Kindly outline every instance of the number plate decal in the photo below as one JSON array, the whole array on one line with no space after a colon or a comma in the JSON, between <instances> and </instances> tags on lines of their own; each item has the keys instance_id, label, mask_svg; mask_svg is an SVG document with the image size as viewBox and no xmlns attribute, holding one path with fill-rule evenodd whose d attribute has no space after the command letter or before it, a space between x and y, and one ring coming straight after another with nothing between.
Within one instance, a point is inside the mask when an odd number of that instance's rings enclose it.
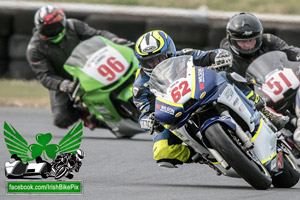
<instances>
[{"instance_id":1,"label":"number plate decal","mask_svg":"<svg viewBox=\"0 0 300 200\"><path fill-rule=\"evenodd\" d=\"M91 56L88 60L85 65L81 70L88 75L92 77L105 85L108 85L115 82L116 81L125 74L129 67L129 65L125 58L116 50L113 48L109 46L106 47L99 50L93 54Z\"/></svg>"},{"instance_id":2,"label":"number plate decal","mask_svg":"<svg viewBox=\"0 0 300 200\"><path fill-rule=\"evenodd\" d=\"M279 71L273 74L265 81L267 82L262 85L262 90L266 95L270 97L271 100L275 103L280 100L283 99L284 95L283 95L287 90L291 88L295 90L296 89L297 89L300 84L300 82L298 78L294 72L291 68L284 68L284 70L283 71Z\"/></svg>"}]
</instances>

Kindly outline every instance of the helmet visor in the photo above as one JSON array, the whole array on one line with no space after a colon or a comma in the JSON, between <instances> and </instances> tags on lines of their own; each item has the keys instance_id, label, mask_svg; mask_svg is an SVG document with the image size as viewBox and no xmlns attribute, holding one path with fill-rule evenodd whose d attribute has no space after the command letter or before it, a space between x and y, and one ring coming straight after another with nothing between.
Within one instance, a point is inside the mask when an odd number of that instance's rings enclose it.
<instances>
[{"instance_id":1,"label":"helmet visor","mask_svg":"<svg viewBox=\"0 0 300 200\"><path fill-rule=\"evenodd\" d=\"M231 38L231 42L232 44L239 53L246 54L251 54L258 50L260 48L262 41L262 36L260 35L252 38L243 39Z\"/></svg>"},{"instance_id":2,"label":"helmet visor","mask_svg":"<svg viewBox=\"0 0 300 200\"><path fill-rule=\"evenodd\" d=\"M55 23L43 26L41 30L40 29L40 34L49 38L50 39L54 39L56 37L63 31L64 27L62 23L61 22L57 22Z\"/></svg>"},{"instance_id":3,"label":"helmet visor","mask_svg":"<svg viewBox=\"0 0 300 200\"><path fill-rule=\"evenodd\" d=\"M149 75L148 73L150 73L151 75L151 73L156 66L161 62L166 59L167 59L167 55L164 53L165 54L161 54L154 57L152 57L148 59L140 60L140 63L144 71Z\"/></svg>"}]
</instances>

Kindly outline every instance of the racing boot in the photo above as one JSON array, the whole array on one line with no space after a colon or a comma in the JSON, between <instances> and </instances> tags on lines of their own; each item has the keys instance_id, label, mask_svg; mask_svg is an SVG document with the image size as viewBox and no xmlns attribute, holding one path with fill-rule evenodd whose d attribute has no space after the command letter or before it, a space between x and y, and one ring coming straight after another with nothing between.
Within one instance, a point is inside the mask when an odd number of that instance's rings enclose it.
<instances>
[{"instance_id":1,"label":"racing boot","mask_svg":"<svg viewBox=\"0 0 300 200\"><path fill-rule=\"evenodd\" d=\"M179 168L175 165L180 165L184 164L180 161L175 159L161 159L157 161L157 163L159 167L172 168Z\"/></svg>"},{"instance_id":2,"label":"racing boot","mask_svg":"<svg viewBox=\"0 0 300 200\"><path fill-rule=\"evenodd\" d=\"M109 129L108 125L103 121L98 119L95 115L90 115L86 118L90 121L89 122L94 124L95 126L95 127L100 128L104 128L108 129L107 128Z\"/></svg>"},{"instance_id":3,"label":"racing boot","mask_svg":"<svg viewBox=\"0 0 300 200\"><path fill-rule=\"evenodd\" d=\"M88 127L90 130L94 130L96 126L97 125L90 120L90 115L91 117L89 110L85 107L77 107L78 110L80 114L80 117L83 122L84 126Z\"/></svg>"},{"instance_id":4,"label":"racing boot","mask_svg":"<svg viewBox=\"0 0 300 200\"><path fill-rule=\"evenodd\" d=\"M264 101L261 99L259 95L252 91L251 91L249 95L246 97L250 100L254 102L256 109L265 115L273 124L278 130L280 130L285 127L285 126L289 121L289 117L287 116L283 116L283 115L276 112L272 109L271 108L266 106Z\"/></svg>"},{"instance_id":5,"label":"racing boot","mask_svg":"<svg viewBox=\"0 0 300 200\"><path fill-rule=\"evenodd\" d=\"M272 109L266 106L265 106L259 110L261 112L271 121L278 130L280 130L285 127L285 126L289 121L289 117L287 116L285 116L276 112Z\"/></svg>"},{"instance_id":6,"label":"racing boot","mask_svg":"<svg viewBox=\"0 0 300 200\"><path fill-rule=\"evenodd\" d=\"M182 165L183 163L183 162L180 161L176 159L161 159L157 161L157 163L159 167L174 168L179 168L175 165ZM192 163L196 162L200 162L200 159L196 161L193 160L193 159L196 154L196 153L193 148L192 148L189 146L186 147L189 149L190 153L190 155L188 159L184 163Z\"/></svg>"},{"instance_id":7,"label":"racing boot","mask_svg":"<svg viewBox=\"0 0 300 200\"><path fill-rule=\"evenodd\" d=\"M94 130L96 126L96 124L90 119L91 115L87 107L84 106L82 100L78 100L74 102L74 105L73 105L75 109L79 112L80 118L82 121L84 126L88 127L90 130Z\"/></svg>"}]
</instances>

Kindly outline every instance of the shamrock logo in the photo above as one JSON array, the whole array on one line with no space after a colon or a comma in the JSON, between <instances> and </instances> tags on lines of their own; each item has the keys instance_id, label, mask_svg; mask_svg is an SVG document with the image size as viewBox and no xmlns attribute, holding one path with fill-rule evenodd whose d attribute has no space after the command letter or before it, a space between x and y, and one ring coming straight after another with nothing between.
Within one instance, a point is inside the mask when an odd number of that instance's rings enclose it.
<instances>
[{"instance_id":1,"label":"shamrock logo","mask_svg":"<svg viewBox=\"0 0 300 200\"><path fill-rule=\"evenodd\" d=\"M59 149L59 146L56 144L48 144L51 140L52 139L52 135L50 133L42 134L41 133L36 135L36 141L40 144L33 144L29 145L29 149L31 152L32 158L36 158L36 157L40 156L45 152L48 157L54 160ZM43 154L43 156L47 161L45 154Z\"/></svg>"},{"instance_id":2,"label":"shamrock logo","mask_svg":"<svg viewBox=\"0 0 300 200\"><path fill-rule=\"evenodd\" d=\"M76 150L80 148L82 138L81 137L83 133L82 130L83 126L82 122L75 126L60 140L59 144L49 144L52 139L51 133L41 134L42 133L37 134L35 138L38 144L34 144L28 145L27 141L24 139L14 127L4 122L4 133L6 145L11 155L16 153L22 160L24 162L32 161L39 156L43 155L44 159L47 160L46 156L54 160L57 153L63 154L64 153L76 153ZM30 155L30 151L31 153L31 158Z\"/></svg>"}]
</instances>

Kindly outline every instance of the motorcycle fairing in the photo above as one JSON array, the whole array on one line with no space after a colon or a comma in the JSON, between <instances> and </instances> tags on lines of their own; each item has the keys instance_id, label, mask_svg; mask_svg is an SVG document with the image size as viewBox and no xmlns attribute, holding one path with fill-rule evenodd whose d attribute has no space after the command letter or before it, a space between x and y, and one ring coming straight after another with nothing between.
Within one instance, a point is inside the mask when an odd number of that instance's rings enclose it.
<instances>
[{"instance_id":1,"label":"motorcycle fairing","mask_svg":"<svg viewBox=\"0 0 300 200\"><path fill-rule=\"evenodd\" d=\"M215 88L220 87L225 80L219 75L215 75L214 71L206 68L198 67L193 67L192 60L188 60L189 57L187 57L188 62L186 70L180 71L180 78L166 86L166 89L160 91L156 90L151 90L157 97L156 99L155 116L158 120L171 126L170 129L174 129L179 127L183 125L185 121L196 108L198 108L200 103L206 104L211 102L217 99L221 91ZM193 99L197 100L188 107L186 106L192 98ZM172 61L169 62L173 65Z\"/></svg>"},{"instance_id":2,"label":"motorcycle fairing","mask_svg":"<svg viewBox=\"0 0 300 200\"><path fill-rule=\"evenodd\" d=\"M204 132L206 128L212 124L218 122L222 122L220 123L225 124L233 130L236 130L236 125L231 121L231 117L225 116L215 116L217 117L210 118L204 122L200 129L200 132Z\"/></svg>"},{"instance_id":3,"label":"motorcycle fairing","mask_svg":"<svg viewBox=\"0 0 300 200\"><path fill-rule=\"evenodd\" d=\"M299 87L300 83L300 63L288 60L287 56L284 52L280 51L272 51L262 55L253 61L249 66L246 73L246 78L255 84L255 91L267 104L269 106L275 109L279 112L284 112L286 107L288 106L288 101L293 100L296 92L295 90Z\"/></svg>"},{"instance_id":4,"label":"motorcycle fairing","mask_svg":"<svg viewBox=\"0 0 300 200\"><path fill-rule=\"evenodd\" d=\"M275 103L284 99L284 93L291 89L295 90L299 87L300 83L299 79L296 75L292 68L283 68L283 70L279 70L270 75L262 85L262 89L261 87L262 92L266 95L271 99L273 103Z\"/></svg>"},{"instance_id":5,"label":"motorcycle fairing","mask_svg":"<svg viewBox=\"0 0 300 200\"><path fill-rule=\"evenodd\" d=\"M73 51L71 55L65 63L64 67L73 77L77 77L81 84L81 88L86 92L88 92L97 89L101 89L101 91L111 91L115 89L120 85L121 85L137 70L138 64L137 60L134 56L134 52L131 48L116 44L105 38L100 36L95 36L79 44Z\"/></svg>"},{"instance_id":6,"label":"motorcycle fairing","mask_svg":"<svg viewBox=\"0 0 300 200\"><path fill-rule=\"evenodd\" d=\"M254 144L253 150L257 156L260 160L262 164L266 165L268 161L272 160L276 155L276 143L277 137L268 125L264 121L259 115L258 111L251 109L251 104L249 104L249 100L245 98L245 96L240 93L238 89L237 91L233 85L227 84L226 88L218 99L218 102L222 103L228 106L244 119L248 126L252 136L251 140ZM272 141L266 145L265 141ZM268 134L259 134L263 132L264 133L270 133Z\"/></svg>"},{"instance_id":7,"label":"motorcycle fairing","mask_svg":"<svg viewBox=\"0 0 300 200\"><path fill-rule=\"evenodd\" d=\"M255 113L252 106L252 109L250 106L249 100L238 90L233 86L227 83L226 87L218 99L217 102L221 103L229 107L233 110L243 119L244 119L247 124L251 133L252 132L254 131L256 126L258 123L257 119L259 119L259 118L258 114L254 115Z\"/></svg>"},{"instance_id":8,"label":"motorcycle fairing","mask_svg":"<svg viewBox=\"0 0 300 200\"><path fill-rule=\"evenodd\" d=\"M193 72L195 76L195 81L193 81L192 91L194 91L192 94L191 98L198 100L201 104L202 102L206 104L210 101L210 98L207 98L215 94L215 91L219 91L217 89L222 82L226 81L218 75L212 70L206 68L198 67L194 67L192 68L196 71Z\"/></svg>"},{"instance_id":9,"label":"motorcycle fairing","mask_svg":"<svg viewBox=\"0 0 300 200\"><path fill-rule=\"evenodd\" d=\"M155 109L155 116L158 120L170 125L177 121L180 116L185 115L184 109L182 104L173 103L158 97L156 98Z\"/></svg>"},{"instance_id":10,"label":"motorcycle fairing","mask_svg":"<svg viewBox=\"0 0 300 200\"><path fill-rule=\"evenodd\" d=\"M251 140L254 144L254 149L253 149L255 153L260 160L261 162L264 166L268 165L268 162L272 160L277 154L276 144L277 138L277 136L265 122L261 117L259 126L257 130L251 139ZM270 133L268 134L259 134L261 133ZM268 143L264 142L266 141L271 141Z\"/></svg>"},{"instance_id":11,"label":"motorcycle fairing","mask_svg":"<svg viewBox=\"0 0 300 200\"><path fill-rule=\"evenodd\" d=\"M101 120L108 122L118 122L122 119L112 102L111 93L118 88L123 87L116 96L116 98L127 102L132 96L132 87L128 80L133 77L138 67L138 62L134 55L133 51L131 48L116 44L105 38L100 36L95 36L79 44L74 50L64 66L65 69L75 78L79 79L81 86L82 99L89 109L90 113L94 115Z\"/></svg>"},{"instance_id":12,"label":"motorcycle fairing","mask_svg":"<svg viewBox=\"0 0 300 200\"><path fill-rule=\"evenodd\" d=\"M82 96L82 98L86 105L89 109L90 113L95 115L95 116L101 120L108 121L117 121L121 120L121 117L117 112L112 102L107 100L110 99L110 93L106 92L107 93L101 93L97 90L86 93Z\"/></svg>"}]
</instances>

